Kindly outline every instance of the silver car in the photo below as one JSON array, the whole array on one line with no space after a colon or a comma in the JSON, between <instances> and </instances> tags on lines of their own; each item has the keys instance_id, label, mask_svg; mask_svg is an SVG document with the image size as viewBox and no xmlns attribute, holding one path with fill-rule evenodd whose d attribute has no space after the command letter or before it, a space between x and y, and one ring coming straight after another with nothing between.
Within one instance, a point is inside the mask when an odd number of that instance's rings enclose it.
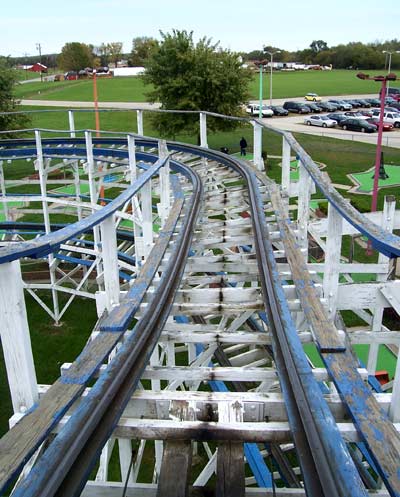
<instances>
[{"instance_id":1,"label":"silver car","mask_svg":"<svg viewBox=\"0 0 400 497\"><path fill-rule=\"evenodd\" d=\"M314 126L318 126L326 128L329 127L335 127L337 123L337 121L331 119L326 116L322 115L323 116L317 115L313 115L309 116L304 119L304 123L310 126L312 125Z\"/></svg>"}]
</instances>

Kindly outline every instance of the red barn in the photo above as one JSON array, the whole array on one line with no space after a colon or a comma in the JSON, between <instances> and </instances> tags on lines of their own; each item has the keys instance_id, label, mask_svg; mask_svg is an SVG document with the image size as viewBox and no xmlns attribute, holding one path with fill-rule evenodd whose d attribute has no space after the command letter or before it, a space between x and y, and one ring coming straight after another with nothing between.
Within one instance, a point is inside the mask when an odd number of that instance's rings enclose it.
<instances>
[{"instance_id":1,"label":"red barn","mask_svg":"<svg viewBox=\"0 0 400 497\"><path fill-rule=\"evenodd\" d=\"M37 72L47 72L47 66L44 65L40 63L35 63L35 64L31 66L28 70L30 71Z\"/></svg>"}]
</instances>

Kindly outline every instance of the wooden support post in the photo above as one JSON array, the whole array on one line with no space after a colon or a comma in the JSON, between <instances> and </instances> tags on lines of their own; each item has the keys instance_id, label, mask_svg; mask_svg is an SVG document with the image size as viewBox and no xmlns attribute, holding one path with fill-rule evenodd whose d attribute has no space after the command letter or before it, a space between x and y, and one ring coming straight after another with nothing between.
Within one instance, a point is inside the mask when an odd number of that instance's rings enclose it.
<instances>
[{"instance_id":1,"label":"wooden support post","mask_svg":"<svg viewBox=\"0 0 400 497\"><path fill-rule=\"evenodd\" d=\"M324 295L328 302L328 314L330 319L335 319L338 292L340 259L341 252L343 219L339 212L329 203L328 208L328 227L326 245L324 270L323 287Z\"/></svg>"},{"instance_id":2,"label":"wooden support post","mask_svg":"<svg viewBox=\"0 0 400 497\"><path fill-rule=\"evenodd\" d=\"M80 183L79 166L79 162L75 161L73 165L74 182L75 190L75 196L76 202L81 203L81 196ZM77 214L78 220L82 220L82 207L78 204L77 210Z\"/></svg>"},{"instance_id":3,"label":"wooden support post","mask_svg":"<svg viewBox=\"0 0 400 497\"><path fill-rule=\"evenodd\" d=\"M33 406L38 400L38 390L28 325L23 289L23 284L19 260L0 265L0 334L14 413L24 412Z\"/></svg>"},{"instance_id":4,"label":"wooden support post","mask_svg":"<svg viewBox=\"0 0 400 497\"><path fill-rule=\"evenodd\" d=\"M243 443L239 442L222 442L218 444L217 465L216 497L244 497L245 493L245 479L244 466ZM219 415L219 422L236 423L243 421L243 405L238 402L231 402L221 402L218 409Z\"/></svg>"},{"instance_id":5,"label":"wooden support post","mask_svg":"<svg viewBox=\"0 0 400 497\"><path fill-rule=\"evenodd\" d=\"M164 450L160 475L157 492L157 497L189 497L189 481L192 457L192 450L190 440L176 441L168 440L164 445Z\"/></svg>"},{"instance_id":6,"label":"wooden support post","mask_svg":"<svg viewBox=\"0 0 400 497\"><path fill-rule=\"evenodd\" d=\"M70 134L71 137L74 138L76 137L75 128L74 116L74 112L71 110L69 110L68 113L69 122Z\"/></svg>"},{"instance_id":7,"label":"wooden support post","mask_svg":"<svg viewBox=\"0 0 400 497\"><path fill-rule=\"evenodd\" d=\"M206 148L208 148L207 135L207 116L204 112L200 112L200 146Z\"/></svg>"},{"instance_id":8,"label":"wooden support post","mask_svg":"<svg viewBox=\"0 0 400 497\"><path fill-rule=\"evenodd\" d=\"M137 110L137 128L138 134L143 136L144 135L143 116L143 110Z\"/></svg>"},{"instance_id":9,"label":"wooden support post","mask_svg":"<svg viewBox=\"0 0 400 497\"><path fill-rule=\"evenodd\" d=\"M253 141L254 145L253 152L254 157L253 161L257 169L264 172L265 168L262 156L262 126L256 122L252 120L253 128Z\"/></svg>"},{"instance_id":10,"label":"wooden support post","mask_svg":"<svg viewBox=\"0 0 400 497\"><path fill-rule=\"evenodd\" d=\"M129 439L125 439L119 438L118 441L119 453L120 463L121 477L123 482L128 481L128 484L133 484L136 482L133 478L133 472L131 467L130 467L133 454L132 447L132 441Z\"/></svg>"},{"instance_id":11,"label":"wooden support post","mask_svg":"<svg viewBox=\"0 0 400 497\"><path fill-rule=\"evenodd\" d=\"M4 175L3 165L3 161L0 161L0 184L1 194L4 199L6 199L6 189ZM9 214L7 202L6 201L2 203L2 207L5 217L6 221L9 221Z\"/></svg>"},{"instance_id":12,"label":"wooden support post","mask_svg":"<svg viewBox=\"0 0 400 497\"><path fill-rule=\"evenodd\" d=\"M297 212L298 232L298 241L301 248L306 249L305 258L308 262L308 255L307 251L308 247L308 230L309 208L311 189L311 179L307 171L300 160L299 163L299 185L298 208Z\"/></svg>"},{"instance_id":13,"label":"wooden support post","mask_svg":"<svg viewBox=\"0 0 400 497\"><path fill-rule=\"evenodd\" d=\"M93 151L92 133L89 131L85 131L86 152L87 158L87 172L89 181L89 185L90 199L92 205L96 205L98 198L98 192L96 186L96 181L94 177L94 172L95 165ZM99 286L99 290L103 290L103 286L101 282L101 278L99 276L103 274L102 262L99 256L100 250L100 230L99 226L95 226L93 229L94 244L95 246L97 262L97 282ZM91 210L94 212L94 209Z\"/></svg>"},{"instance_id":14,"label":"wooden support post","mask_svg":"<svg viewBox=\"0 0 400 497\"><path fill-rule=\"evenodd\" d=\"M42 200L42 206L44 222L46 234L51 233L51 226L47 198L47 168L50 164L50 159L44 160L41 139L41 134L39 130L35 130L35 136L37 155L37 159L35 163L35 169L38 170ZM58 325L59 319L59 309L58 294L55 288L56 284L56 275L55 271L56 267L56 261L54 258L53 254L49 254L48 259L51 287L53 306L53 316L56 325Z\"/></svg>"},{"instance_id":15,"label":"wooden support post","mask_svg":"<svg viewBox=\"0 0 400 497\"><path fill-rule=\"evenodd\" d=\"M384 200L384 204L381 221L381 225L384 230L388 232L392 232L394 223L396 200L395 196L389 195L391 196L385 196ZM370 345L368 357L367 367L369 374L373 375L375 374L378 357L379 348L379 344L374 343ZM382 325L384 306L376 306L374 310L372 326L372 331L382 331ZM378 259L378 264L388 264L389 260L387 257L380 253ZM377 281L386 281L389 274L377 274Z\"/></svg>"},{"instance_id":16,"label":"wooden support post","mask_svg":"<svg viewBox=\"0 0 400 497\"><path fill-rule=\"evenodd\" d=\"M290 164L291 148L289 143L283 135L282 140L282 162L281 185L283 193L289 196L290 190Z\"/></svg>"},{"instance_id":17,"label":"wooden support post","mask_svg":"<svg viewBox=\"0 0 400 497\"><path fill-rule=\"evenodd\" d=\"M161 221L161 226L163 227L168 216L170 208L170 177L169 179L170 170L169 159L167 159L164 167L160 170L159 175L160 202L158 205L158 208ZM159 140L158 145L159 153L159 157L164 158L168 157L168 152L167 145L165 140Z\"/></svg>"},{"instance_id":18,"label":"wooden support post","mask_svg":"<svg viewBox=\"0 0 400 497\"><path fill-rule=\"evenodd\" d=\"M143 186L141 190L141 204L143 220L142 230L143 234L143 252L145 259L150 252L153 244L153 228L152 205L152 193L151 184L152 182L150 178Z\"/></svg>"},{"instance_id":19,"label":"wooden support post","mask_svg":"<svg viewBox=\"0 0 400 497\"><path fill-rule=\"evenodd\" d=\"M109 313L113 307L119 303L120 290L119 283L119 278L118 259L115 216L111 215L101 223L102 254L104 277L104 283L106 295L106 306Z\"/></svg>"},{"instance_id":20,"label":"wooden support post","mask_svg":"<svg viewBox=\"0 0 400 497\"><path fill-rule=\"evenodd\" d=\"M392 394L391 403L389 410L389 415L393 423L400 423L400 359L398 356L397 360L395 374L393 382Z\"/></svg>"},{"instance_id":21,"label":"wooden support post","mask_svg":"<svg viewBox=\"0 0 400 497\"><path fill-rule=\"evenodd\" d=\"M128 135L127 139L128 141L128 155L130 175L130 183L132 184L136 181L137 177L136 150L135 140L132 135ZM144 254L142 252L143 246L143 242L140 231L140 227L134 219L133 223L133 227L135 246L136 266ZM132 199L132 217L142 220L142 216L140 207L139 202L139 195L134 195Z\"/></svg>"}]
</instances>

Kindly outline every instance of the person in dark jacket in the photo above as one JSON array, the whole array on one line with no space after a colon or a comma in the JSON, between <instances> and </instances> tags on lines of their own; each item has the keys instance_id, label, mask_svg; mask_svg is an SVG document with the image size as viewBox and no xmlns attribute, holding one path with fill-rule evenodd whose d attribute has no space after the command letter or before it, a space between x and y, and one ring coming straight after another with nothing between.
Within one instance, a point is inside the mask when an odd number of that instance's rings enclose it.
<instances>
[{"instance_id":1,"label":"person in dark jacket","mask_svg":"<svg viewBox=\"0 0 400 497\"><path fill-rule=\"evenodd\" d=\"M243 136L240 141L240 150L241 148L240 154L241 156L245 156L246 154L247 142Z\"/></svg>"}]
</instances>

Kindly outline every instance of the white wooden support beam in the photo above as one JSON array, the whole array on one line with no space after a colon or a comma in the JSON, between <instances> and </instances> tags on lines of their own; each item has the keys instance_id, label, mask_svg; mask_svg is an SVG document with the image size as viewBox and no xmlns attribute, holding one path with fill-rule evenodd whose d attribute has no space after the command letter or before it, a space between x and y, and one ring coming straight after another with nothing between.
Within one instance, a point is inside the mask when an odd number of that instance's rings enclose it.
<instances>
[{"instance_id":1,"label":"white wooden support beam","mask_svg":"<svg viewBox=\"0 0 400 497\"><path fill-rule=\"evenodd\" d=\"M80 194L81 196L80 183L79 166L79 162L75 161L72 166L73 168L74 179L75 193L75 197L77 204L78 202L77 210L77 214L78 220L82 220L82 210L81 199Z\"/></svg>"},{"instance_id":2,"label":"white wooden support beam","mask_svg":"<svg viewBox=\"0 0 400 497\"><path fill-rule=\"evenodd\" d=\"M145 259L150 252L153 244L153 227L152 204L152 192L151 185L152 181L150 178L143 186L141 190L141 205L143 220L142 228L143 238L143 254Z\"/></svg>"},{"instance_id":3,"label":"white wooden support beam","mask_svg":"<svg viewBox=\"0 0 400 497\"><path fill-rule=\"evenodd\" d=\"M307 251L305 255L306 263L308 260L308 230L309 210L309 206L311 191L311 179L306 169L300 160L298 161L299 173L299 187L298 208L297 212L298 232L298 240L300 247Z\"/></svg>"},{"instance_id":4,"label":"white wooden support beam","mask_svg":"<svg viewBox=\"0 0 400 497\"><path fill-rule=\"evenodd\" d=\"M200 143L201 147L208 148L207 135L207 116L204 112L200 112Z\"/></svg>"},{"instance_id":5,"label":"white wooden support beam","mask_svg":"<svg viewBox=\"0 0 400 497\"><path fill-rule=\"evenodd\" d=\"M71 138L75 138L76 137L75 128L74 116L74 112L73 110L69 110L68 112L69 126L70 130L70 134Z\"/></svg>"},{"instance_id":6,"label":"white wooden support beam","mask_svg":"<svg viewBox=\"0 0 400 497\"><path fill-rule=\"evenodd\" d=\"M254 121L252 121L253 127L253 152L254 160L253 158L254 163L258 170L264 172L265 168L264 163L262 156L262 131L263 129L261 125Z\"/></svg>"},{"instance_id":7,"label":"white wooden support beam","mask_svg":"<svg viewBox=\"0 0 400 497\"><path fill-rule=\"evenodd\" d=\"M389 195L391 196L385 196L384 200L384 204L381 221L381 226L385 231L389 233L393 231L395 214L396 200L395 196ZM376 370L379 348L379 344L371 344L369 350L367 368L370 374L374 374ZM372 327L372 331L382 331L382 325L384 306L379 305L374 308ZM388 263L389 259L387 257L380 253L378 259L378 263L381 264ZM386 281L388 276L387 272L386 274L377 274L376 277L377 281Z\"/></svg>"},{"instance_id":8,"label":"white wooden support beam","mask_svg":"<svg viewBox=\"0 0 400 497\"><path fill-rule=\"evenodd\" d=\"M397 358L396 368L393 383L391 403L389 410L389 415L391 419L394 423L400 423L400 359Z\"/></svg>"},{"instance_id":9,"label":"white wooden support beam","mask_svg":"<svg viewBox=\"0 0 400 497\"><path fill-rule=\"evenodd\" d=\"M132 184L136 181L137 177L136 150L136 146L134 137L132 135L128 135L127 139L128 143L128 156L130 176L130 183ZM135 244L136 266L144 255L143 250L143 241L141 237L140 229L137 222L133 221L133 227ZM139 218L142 222L142 215L139 203L139 199L138 195L134 195L132 199L132 214L134 218Z\"/></svg>"},{"instance_id":10,"label":"white wooden support beam","mask_svg":"<svg viewBox=\"0 0 400 497\"><path fill-rule=\"evenodd\" d=\"M95 163L94 159L93 150L92 133L89 131L85 131L86 152L87 160L87 171L89 184L90 200L93 207L94 207L97 203L98 197L98 193L96 187L96 181L94 176L95 170ZM100 252L100 229L97 225L93 229L94 242L96 251ZM97 264L98 266L97 275L102 274L103 270L101 260L98 260ZM103 289L98 278L99 289ZM93 208L92 213L96 210Z\"/></svg>"},{"instance_id":11,"label":"white wooden support beam","mask_svg":"<svg viewBox=\"0 0 400 497\"><path fill-rule=\"evenodd\" d=\"M133 478L133 473L131 470L131 462L133 455L132 445L132 441L128 439L123 439L119 438L118 441L119 455L120 463L121 477L123 482L127 482L131 485L135 483L135 481Z\"/></svg>"},{"instance_id":12,"label":"white wooden support beam","mask_svg":"<svg viewBox=\"0 0 400 497\"><path fill-rule=\"evenodd\" d=\"M0 161L0 187L1 195L6 198L6 187L5 183L3 165L3 161ZM7 202L3 202L5 203L2 203L2 207L5 217L5 218L8 222L10 219L9 217L8 206Z\"/></svg>"},{"instance_id":13,"label":"white wooden support beam","mask_svg":"<svg viewBox=\"0 0 400 497\"><path fill-rule=\"evenodd\" d=\"M137 126L138 134L143 136L144 135L143 116L143 110L137 110Z\"/></svg>"},{"instance_id":14,"label":"white wooden support beam","mask_svg":"<svg viewBox=\"0 0 400 497\"><path fill-rule=\"evenodd\" d=\"M108 311L110 312L113 306L118 305L120 293L119 279L116 230L115 216L111 215L101 223L102 256L104 276L104 283L106 295L106 306Z\"/></svg>"},{"instance_id":15,"label":"white wooden support beam","mask_svg":"<svg viewBox=\"0 0 400 497\"><path fill-rule=\"evenodd\" d=\"M161 169L159 173L159 178L160 198L160 202L158 206L159 213L161 220L161 224L163 227L168 216L170 208L170 177L169 179L170 170L169 157L165 164ZM159 157L163 159L169 156L167 145L165 140L159 140L158 145Z\"/></svg>"},{"instance_id":16,"label":"white wooden support beam","mask_svg":"<svg viewBox=\"0 0 400 497\"><path fill-rule=\"evenodd\" d=\"M45 230L46 234L51 233L51 228L49 211L47 199L47 176L46 165L48 166L51 160L46 164L43 155L41 136L40 130L35 130L35 136L37 155L37 159L35 163L35 168L38 170L42 200L43 218L44 218ZM56 278L54 260L53 254L48 254L48 259L50 278L52 289L51 291L52 295L53 307L55 323L58 324L59 318L59 309L58 294L54 287L56 286Z\"/></svg>"},{"instance_id":17,"label":"white wooden support beam","mask_svg":"<svg viewBox=\"0 0 400 497\"><path fill-rule=\"evenodd\" d=\"M14 413L24 412L33 406L38 400L38 390L28 325L23 289L23 284L19 260L0 265L0 334Z\"/></svg>"},{"instance_id":18,"label":"white wooden support beam","mask_svg":"<svg viewBox=\"0 0 400 497\"><path fill-rule=\"evenodd\" d=\"M339 281L339 272L342 238L342 233L343 219L339 212L329 203L328 210L328 229L325 256L325 268L323 282L323 292L328 304L328 314L330 319L333 319L336 313Z\"/></svg>"},{"instance_id":19,"label":"white wooden support beam","mask_svg":"<svg viewBox=\"0 0 400 497\"><path fill-rule=\"evenodd\" d=\"M290 160L291 148L289 143L283 135L282 140L282 169L281 182L282 192L289 196L290 188Z\"/></svg>"}]
</instances>

